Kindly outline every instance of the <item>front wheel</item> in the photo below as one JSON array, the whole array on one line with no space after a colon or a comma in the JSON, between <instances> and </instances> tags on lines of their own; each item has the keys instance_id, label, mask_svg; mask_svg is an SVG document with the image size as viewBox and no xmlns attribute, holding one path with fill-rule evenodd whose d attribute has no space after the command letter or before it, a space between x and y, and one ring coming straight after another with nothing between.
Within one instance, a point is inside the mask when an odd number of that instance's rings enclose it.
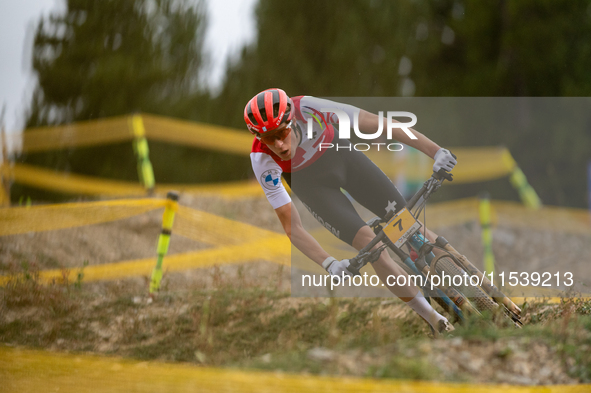
<instances>
[{"instance_id":1,"label":"front wheel","mask_svg":"<svg viewBox=\"0 0 591 393\"><path fill-rule=\"evenodd\" d=\"M476 307L479 312L488 311L495 312L498 306L480 287L470 285L469 280L466 279L467 273L457 266L453 260L450 257L442 256L433 260L431 265L432 269L434 267L442 282L449 280L451 286L452 286L472 302ZM456 285L457 282L461 285Z\"/></svg>"},{"instance_id":2,"label":"front wheel","mask_svg":"<svg viewBox=\"0 0 591 393\"><path fill-rule=\"evenodd\" d=\"M480 313L488 311L497 316L502 315L505 321L510 320L512 324L518 327L522 327L522 321L511 313L505 310L504 306L499 306L483 289L476 285L470 285L470 276L461 268L454 261L450 256L443 255L434 259L431 264L432 267L442 280L451 280L451 285L472 302ZM456 280L454 284L454 277Z\"/></svg>"}]
</instances>

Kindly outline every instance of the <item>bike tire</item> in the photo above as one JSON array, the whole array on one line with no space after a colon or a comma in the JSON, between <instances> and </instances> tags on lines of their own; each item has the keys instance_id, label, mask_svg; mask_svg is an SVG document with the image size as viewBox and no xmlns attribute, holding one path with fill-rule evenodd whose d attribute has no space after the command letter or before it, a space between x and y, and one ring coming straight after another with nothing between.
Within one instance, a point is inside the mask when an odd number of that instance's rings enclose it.
<instances>
[{"instance_id":1,"label":"bike tire","mask_svg":"<svg viewBox=\"0 0 591 393\"><path fill-rule=\"evenodd\" d=\"M448 305L441 297L437 296L432 296L431 299L432 299L445 311L451 316L451 320L453 323L460 322L461 322L461 316L454 312L453 308Z\"/></svg>"},{"instance_id":2,"label":"bike tire","mask_svg":"<svg viewBox=\"0 0 591 393\"><path fill-rule=\"evenodd\" d=\"M474 304L478 311L482 312L487 310L492 312L496 310L498 307L497 303L484 292L481 288L473 286L461 286L451 285L457 290L465 296L468 300ZM462 276L466 274L464 270L459 267L450 257L441 257L436 263L435 270L440 276L444 273L452 277L457 276Z\"/></svg>"},{"instance_id":3,"label":"bike tire","mask_svg":"<svg viewBox=\"0 0 591 393\"><path fill-rule=\"evenodd\" d=\"M436 295L435 291L431 292L426 287L422 289L425 297L428 297L436 302L440 307L451 315L454 323L461 320L461 316L456 313L440 296ZM414 275L417 273L409 268L406 264L402 262L397 258L391 254L390 255L397 265L398 265L409 275ZM466 303L470 303L466 298ZM472 304L470 308L475 308ZM461 296L465 297L462 293Z\"/></svg>"}]
</instances>

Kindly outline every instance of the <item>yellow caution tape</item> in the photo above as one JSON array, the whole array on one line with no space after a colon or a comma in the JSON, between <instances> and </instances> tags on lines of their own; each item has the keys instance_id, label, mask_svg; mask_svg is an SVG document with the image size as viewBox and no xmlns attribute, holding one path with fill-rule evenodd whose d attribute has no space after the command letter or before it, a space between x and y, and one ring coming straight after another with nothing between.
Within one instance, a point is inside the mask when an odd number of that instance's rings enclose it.
<instances>
[{"instance_id":1,"label":"yellow caution tape","mask_svg":"<svg viewBox=\"0 0 591 393\"><path fill-rule=\"evenodd\" d=\"M138 183L101 179L88 176L64 173L24 164L15 164L11 169L13 179L17 183L39 188L61 192L82 195L135 196L146 194L144 188Z\"/></svg>"},{"instance_id":2,"label":"yellow caution tape","mask_svg":"<svg viewBox=\"0 0 591 393\"><path fill-rule=\"evenodd\" d=\"M452 184L460 184L491 180L497 179L509 175L511 172L512 168L507 166L507 159L508 149L501 147L481 147L461 148L458 147L449 149L457 156L458 163L453 171L454 179ZM411 167L405 165L403 160L397 159L396 152L384 151L376 151L366 153L371 160L389 177L393 179L397 177L399 173L404 173L408 178L419 179L428 179L432 173L432 162L419 168L415 166Z\"/></svg>"},{"instance_id":3,"label":"yellow caution tape","mask_svg":"<svg viewBox=\"0 0 591 393\"><path fill-rule=\"evenodd\" d=\"M140 196L146 194L146 190L138 183L109 180L88 176L64 173L25 164L15 164L10 170L13 180L18 183L40 188L79 195L129 196ZM238 199L248 197L260 197L265 195L257 181L237 181L233 182L198 185L194 184L161 184L156 186L155 193L164 194L171 190L176 190L188 193L210 195L232 199Z\"/></svg>"},{"instance_id":4,"label":"yellow caution tape","mask_svg":"<svg viewBox=\"0 0 591 393\"><path fill-rule=\"evenodd\" d=\"M16 207L0 209L0 236L12 235L30 232L36 232L61 229L113 221L130 217L148 212L165 206L166 201L155 199L141 199L137 200L122 200L60 204L56 205L21 207Z\"/></svg>"},{"instance_id":5,"label":"yellow caution tape","mask_svg":"<svg viewBox=\"0 0 591 393\"><path fill-rule=\"evenodd\" d=\"M238 222L179 205L174 232L178 234L202 243L222 247L166 257L165 269L177 270L228 263L238 263L259 260L263 260L290 265L291 246L286 236L247 224ZM44 206L18 207L0 209L0 236L67 228L118 220L147 212L165 206L167 201L157 199L140 199L74 203ZM521 204L497 201L492 203L494 207L492 221L506 226L553 230L565 233L591 234L591 214L588 210L544 207L537 211L525 209ZM427 225L433 227L457 225L478 220L478 200L473 198L431 205L427 210ZM85 280L102 280L148 274L154 263L154 259L143 259L85 268ZM343 247L342 243L322 229L320 235L325 232L327 238L323 242L332 254L346 258L354 251ZM43 273L47 279L60 277L62 272L57 270ZM303 265L304 270L312 270L308 265Z\"/></svg>"},{"instance_id":6,"label":"yellow caution tape","mask_svg":"<svg viewBox=\"0 0 591 393\"><path fill-rule=\"evenodd\" d=\"M10 392L31 393L55 391L62 393L78 393L82 391L94 393L140 392L147 393L177 392L214 393L228 392L251 393L303 392L340 393L379 393L394 392L417 393L471 393L475 391L489 393L502 391L506 393L583 393L591 391L591 385L520 386L429 382L385 379L381 380L336 376L319 376L290 374L277 372L245 371L194 366L187 364L166 363L154 361L150 362L81 354L71 354L3 347L0 348L0 392Z\"/></svg>"},{"instance_id":7,"label":"yellow caution tape","mask_svg":"<svg viewBox=\"0 0 591 393\"><path fill-rule=\"evenodd\" d=\"M271 236L278 235L274 232L270 231L247 224L183 206L179 206L178 215L174 230L175 233L196 241L218 246L224 246L245 243L255 244L262 239Z\"/></svg>"},{"instance_id":8,"label":"yellow caution tape","mask_svg":"<svg viewBox=\"0 0 591 393\"><path fill-rule=\"evenodd\" d=\"M249 156L254 138L246 129L239 130L200 123L177 120L151 115L142 114L146 131L146 137L151 140L157 140L197 147L205 149L209 149Z\"/></svg>"},{"instance_id":9,"label":"yellow caution tape","mask_svg":"<svg viewBox=\"0 0 591 393\"><path fill-rule=\"evenodd\" d=\"M540 229L576 234L587 234L591 233L591 211L584 209L544 206L537 210L524 209L522 205L513 202L493 201L493 207L498 216L498 223L506 226L513 227Z\"/></svg>"},{"instance_id":10,"label":"yellow caution tape","mask_svg":"<svg viewBox=\"0 0 591 393\"><path fill-rule=\"evenodd\" d=\"M227 264L239 264L260 261L265 261L290 266L291 249L289 239L284 235L279 234L262 239L256 243L250 243L178 254L168 255L163 262L163 271L173 272ZM156 262L156 258L141 259L84 267L84 281L89 282L143 276L149 276ZM44 270L40 274L41 279L47 282L64 279L64 271L60 269ZM68 280L72 281L76 279L77 271L70 270L67 275ZM0 276L0 285L4 285L15 277Z\"/></svg>"},{"instance_id":11,"label":"yellow caution tape","mask_svg":"<svg viewBox=\"0 0 591 393\"><path fill-rule=\"evenodd\" d=\"M131 129L134 137L139 138L145 137L145 128L143 123L142 116L138 114L139 115L133 115L130 120L132 124L131 125Z\"/></svg>"},{"instance_id":12,"label":"yellow caution tape","mask_svg":"<svg viewBox=\"0 0 591 393\"><path fill-rule=\"evenodd\" d=\"M152 190L155 185L152 166L148 158L148 146L146 138L156 140L243 155L249 155L254 138L246 131L150 115L143 114L130 116L76 123L64 126L30 129L23 133L23 151L28 152L110 143L135 138L134 146L138 156L138 173L146 189ZM458 157L458 164L453 172L455 177L453 184L469 183L496 179L511 174L511 181L518 190L525 204L530 207L538 208L541 204L537 195L528 183L506 148L500 147L477 147L473 148L451 148ZM40 168L35 174L30 167L20 166L14 169L14 178L16 182L36 187L64 192L91 195L137 195L134 185L113 181L94 179L77 175L63 175L69 179L59 179L59 175L46 176L49 171ZM402 172L410 179L427 179L431 174L431 165L406 165L397 152L384 150L368 152L369 158L384 171L389 177L394 178ZM12 134L13 139L21 136Z\"/></svg>"},{"instance_id":13,"label":"yellow caution tape","mask_svg":"<svg viewBox=\"0 0 591 393\"><path fill-rule=\"evenodd\" d=\"M542 229L577 234L591 234L591 211L584 209L544 206L537 210L529 210L519 203L506 201L491 201L492 208L491 215L492 225L501 225L511 227ZM471 222L478 222L479 218L478 198L466 198L457 200L428 205L426 209L427 225L431 227L453 226Z\"/></svg>"},{"instance_id":14,"label":"yellow caution tape","mask_svg":"<svg viewBox=\"0 0 591 393\"><path fill-rule=\"evenodd\" d=\"M22 134L9 134L9 138L12 145L16 145L17 140L22 139L22 152L38 152L51 150L85 146L104 145L104 144L120 142L132 139L129 129L127 116L73 123L68 125L60 126L41 127L32 129L27 129Z\"/></svg>"},{"instance_id":15,"label":"yellow caution tape","mask_svg":"<svg viewBox=\"0 0 591 393\"><path fill-rule=\"evenodd\" d=\"M168 184L157 185L156 192L162 192L166 190L177 190L191 194L200 194L208 196L222 197L226 199L236 199L258 197L263 197L264 193L260 185L257 181L237 181L235 182L229 182L199 185L183 184Z\"/></svg>"}]
</instances>

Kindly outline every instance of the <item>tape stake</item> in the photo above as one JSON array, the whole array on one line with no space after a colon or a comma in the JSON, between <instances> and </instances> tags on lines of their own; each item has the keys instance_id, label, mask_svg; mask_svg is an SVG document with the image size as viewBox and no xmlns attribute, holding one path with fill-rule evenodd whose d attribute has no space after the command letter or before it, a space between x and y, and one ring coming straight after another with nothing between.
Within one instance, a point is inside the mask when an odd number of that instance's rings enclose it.
<instances>
[{"instance_id":1,"label":"tape stake","mask_svg":"<svg viewBox=\"0 0 591 393\"><path fill-rule=\"evenodd\" d=\"M484 261L484 269L487 273L492 272L494 276L495 266L495 261L492 249L492 240L491 209L490 196L487 192L480 194L479 203L479 214L481 229L481 234L484 251L483 259Z\"/></svg>"},{"instance_id":2,"label":"tape stake","mask_svg":"<svg viewBox=\"0 0 591 393\"><path fill-rule=\"evenodd\" d=\"M529 208L537 210L542 206L541 200L540 199L535 191L528 182L524 174L520 168L516 164L511 172L510 179L511 183L517 190L524 205Z\"/></svg>"},{"instance_id":3,"label":"tape stake","mask_svg":"<svg viewBox=\"0 0 591 393\"><path fill-rule=\"evenodd\" d=\"M138 164L138 176L142 184L148 193L153 193L155 186L155 179L152 165L149 159L149 149L147 140L145 136L145 129L141 115L133 115L130 120L132 133L134 137L134 141L133 144Z\"/></svg>"},{"instance_id":4,"label":"tape stake","mask_svg":"<svg viewBox=\"0 0 591 393\"><path fill-rule=\"evenodd\" d=\"M2 157L2 161L0 163L0 207L10 207L10 163L8 157L8 152L6 143L5 130L2 125L0 128L0 141Z\"/></svg>"},{"instance_id":5,"label":"tape stake","mask_svg":"<svg viewBox=\"0 0 591 393\"><path fill-rule=\"evenodd\" d=\"M10 183L8 177L4 174L8 173L8 166L4 162L0 162L0 207L10 207Z\"/></svg>"},{"instance_id":6,"label":"tape stake","mask_svg":"<svg viewBox=\"0 0 591 393\"><path fill-rule=\"evenodd\" d=\"M150 296L153 296L159 291L163 274L162 268L164 259L168 251L174 221L175 213L178 209L178 193L172 191L167 193L167 201L163 215L162 224L162 228L157 245L157 262L152 272L149 289Z\"/></svg>"}]
</instances>

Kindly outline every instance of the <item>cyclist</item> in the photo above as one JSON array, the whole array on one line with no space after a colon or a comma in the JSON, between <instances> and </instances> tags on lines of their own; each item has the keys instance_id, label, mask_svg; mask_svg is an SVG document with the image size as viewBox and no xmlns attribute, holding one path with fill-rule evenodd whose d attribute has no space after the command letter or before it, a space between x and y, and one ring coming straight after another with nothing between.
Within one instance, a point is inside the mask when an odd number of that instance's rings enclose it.
<instances>
[{"instance_id":1,"label":"cyclist","mask_svg":"<svg viewBox=\"0 0 591 393\"><path fill-rule=\"evenodd\" d=\"M255 137L252 147L251 158L253 170L292 244L309 258L321 266L331 275L350 274L347 269L350 260L346 259L340 261L329 255L313 237L303 228L300 217L281 181L282 176L313 216L335 236L359 250L376 236L360 217L347 197L342 193L341 188L345 190L358 202L380 217L392 210L396 212L405 206L405 200L385 174L362 153L352 148L348 140L338 140L339 149L325 147L337 139L333 124L339 120L333 111L344 111L352 121L357 114L359 130L365 133L375 133L379 126L380 117L352 106L309 96L288 97L283 90L275 88L260 92L247 103L244 112L244 119L249 130ZM429 323L435 332L451 331L454 327L428 303L418 288L410 283L406 286L388 286L387 276L407 275L405 271L393 261L387 252L382 252L379 259L372 264L377 275L390 291L401 299ZM401 128L393 128L393 137L400 142L415 148L434 159L433 171L438 171L441 167L450 172L456 164L455 156L415 130L411 130L416 139L411 139ZM307 119L312 122L312 138L308 138ZM433 242L437 236L427 230L427 238ZM329 107L333 112L321 111Z\"/></svg>"}]
</instances>

